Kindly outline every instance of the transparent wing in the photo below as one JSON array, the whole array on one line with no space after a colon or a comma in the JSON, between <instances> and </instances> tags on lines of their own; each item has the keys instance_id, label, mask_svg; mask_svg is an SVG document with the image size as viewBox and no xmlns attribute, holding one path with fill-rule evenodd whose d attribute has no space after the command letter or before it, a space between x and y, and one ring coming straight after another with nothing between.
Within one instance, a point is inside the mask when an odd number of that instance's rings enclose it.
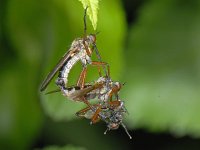
<instances>
[{"instance_id":1,"label":"transparent wing","mask_svg":"<svg viewBox=\"0 0 200 150\"><path fill-rule=\"evenodd\" d=\"M51 72L50 70L50 72L42 83L40 89L40 91L44 91L52 79L59 70L65 63L71 59L71 56L72 58L75 52L76 54L76 49L72 50L70 50L66 53L64 55L57 64Z\"/></svg>"},{"instance_id":2,"label":"transparent wing","mask_svg":"<svg viewBox=\"0 0 200 150\"><path fill-rule=\"evenodd\" d=\"M94 90L101 88L103 85L102 83L97 83L93 85L87 85L82 89L77 90L72 94L71 95L72 97L77 98L84 96Z\"/></svg>"}]
</instances>

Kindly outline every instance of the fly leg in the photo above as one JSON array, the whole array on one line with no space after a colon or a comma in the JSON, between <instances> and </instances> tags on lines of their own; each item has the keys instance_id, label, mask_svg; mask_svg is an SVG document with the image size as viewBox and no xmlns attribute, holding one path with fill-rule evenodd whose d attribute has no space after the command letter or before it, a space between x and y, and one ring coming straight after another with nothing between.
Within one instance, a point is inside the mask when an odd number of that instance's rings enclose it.
<instances>
[{"instance_id":1,"label":"fly leg","mask_svg":"<svg viewBox=\"0 0 200 150\"><path fill-rule=\"evenodd\" d=\"M99 114L100 116L101 108L100 109L99 104L93 104L95 105L91 105L92 109L89 107L87 107L77 112L76 115L80 117L84 117L88 119L91 119L91 124L97 123L100 119ZM105 118L101 113L101 119L102 117Z\"/></svg>"},{"instance_id":2,"label":"fly leg","mask_svg":"<svg viewBox=\"0 0 200 150\"><path fill-rule=\"evenodd\" d=\"M93 66L97 66L98 68L99 76L101 76L101 71L100 67L102 67L103 65L103 67L107 66L107 71L105 71L107 77L109 78L110 76L110 68L108 64L109 63L104 62L92 61L91 64Z\"/></svg>"},{"instance_id":3,"label":"fly leg","mask_svg":"<svg viewBox=\"0 0 200 150\"><path fill-rule=\"evenodd\" d=\"M98 107L95 112L91 119L91 120L90 124L94 124L98 122L100 120L99 116L100 118L101 106L102 105L98 105Z\"/></svg>"},{"instance_id":4,"label":"fly leg","mask_svg":"<svg viewBox=\"0 0 200 150\"><path fill-rule=\"evenodd\" d=\"M117 107L121 105L121 101L117 100L113 100L115 101L110 101L109 104L109 108L115 109Z\"/></svg>"},{"instance_id":5,"label":"fly leg","mask_svg":"<svg viewBox=\"0 0 200 150\"><path fill-rule=\"evenodd\" d=\"M83 96L80 98L80 101L84 102L91 110L92 108L92 107L88 100Z\"/></svg>"},{"instance_id":6,"label":"fly leg","mask_svg":"<svg viewBox=\"0 0 200 150\"><path fill-rule=\"evenodd\" d=\"M82 89L84 88L85 81L87 70L86 66L85 68L84 66L79 77L78 81L77 82L77 86L81 87L79 88Z\"/></svg>"},{"instance_id":7,"label":"fly leg","mask_svg":"<svg viewBox=\"0 0 200 150\"><path fill-rule=\"evenodd\" d=\"M82 90L84 88L86 75L87 71L87 67L84 66L79 77L78 81L77 82L77 86L79 86ZM108 69L107 73L107 77L111 76L110 75L110 69L108 64L104 62L102 62L92 61L91 64L93 66L97 66L98 68L99 76L102 76L100 67L103 66L107 66L107 71Z\"/></svg>"},{"instance_id":8,"label":"fly leg","mask_svg":"<svg viewBox=\"0 0 200 150\"><path fill-rule=\"evenodd\" d=\"M99 75L101 78L101 68L99 67L103 67L104 70L106 75L106 85L107 89L109 89L110 75L110 67L108 63L104 62L92 61L91 64L93 66L97 66L98 68ZM105 66L107 66L107 70L106 72Z\"/></svg>"},{"instance_id":9,"label":"fly leg","mask_svg":"<svg viewBox=\"0 0 200 150\"><path fill-rule=\"evenodd\" d=\"M92 110L92 114L87 114L89 110L90 112L91 108L89 107L87 107L83 109L77 112L76 111L76 115L80 117L84 117L90 119L91 119L94 113ZM99 104L95 104L93 105L90 106L95 109L98 105ZM90 117L90 115L91 115L91 116Z\"/></svg>"},{"instance_id":10,"label":"fly leg","mask_svg":"<svg viewBox=\"0 0 200 150\"><path fill-rule=\"evenodd\" d=\"M118 93L121 88L121 87L120 83L119 85L115 85L109 92L108 97L109 100L109 97L111 102L112 98L113 93L114 94L118 101L119 97Z\"/></svg>"},{"instance_id":11,"label":"fly leg","mask_svg":"<svg viewBox=\"0 0 200 150\"><path fill-rule=\"evenodd\" d=\"M101 106L100 105L96 107L99 107L97 109L92 106L84 96L81 98L83 100L81 101L88 105L88 109L92 110L92 111L94 114L91 119L91 124L93 124L99 121L100 120L99 115L101 114L99 114L101 111Z\"/></svg>"}]
</instances>

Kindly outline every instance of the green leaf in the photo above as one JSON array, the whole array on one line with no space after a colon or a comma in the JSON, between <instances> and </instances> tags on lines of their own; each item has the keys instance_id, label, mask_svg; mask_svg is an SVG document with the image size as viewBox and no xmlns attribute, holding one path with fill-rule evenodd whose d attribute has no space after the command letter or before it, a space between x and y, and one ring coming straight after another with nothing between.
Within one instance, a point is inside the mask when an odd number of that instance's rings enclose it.
<instances>
[{"instance_id":1,"label":"green leaf","mask_svg":"<svg viewBox=\"0 0 200 150\"><path fill-rule=\"evenodd\" d=\"M144 127L154 131L169 131L177 135L182 135L189 134L195 136L200 136L200 117L196 114L200 114L199 105L200 107L200 88L199 84L200 78L199 74L200 72L200 55L199 51L200 47L200 19L200 9L199 1L195 0L190 3L186 3L182 1L176 1L172 0L164 1L158 1L156 0L144 6L138 18L138 23L132 26L129 37L128 48L126 52L127 62L126 70L127 69L125 78L128 80L126 85L123 89L125 94L124 95L128 111L129 111L128 122L131 127Z\"/></svg>"},{"instance_id":2,"label":"green leaf","mask_svg":"<svg viewBox=\"0 0 200 150\"><path fill-rule=\"evenodd\" d=\"M43 114L39 105L39 98L37 93L38 81L38 63L41 57L41 52L39 48L40 46L39 42L34 38L37 34L36 29L41 28L33 25L35 24L31 21L34 16L36 12L32 13L34 7L40 8L40 6L37 7L38 2L30 1L28 2L24 0L12 0L8 3L4 3L5 5L1 7L7 11L4 19L3 17L4 28L5 44L6 46L4 50L8 52L11 57L3 57L6 61L1 69L0 78L1 87L0 90L0 121L1 119L0 128L0 149L29 149L38 133L43 119ZM20 27L16 31L15 25ZM24 13L24 11L29 11L29 13ZM14 35L18 33L18 37ZM28 7L28 5L33 7ZM31 13L33 16L30 16ZM25 29L29 28L29 30Z\"/></svg>"},{"instance_id":3,"label":"green leaf","mask_svg":"<svg viewBox=\"0 0 200 150\"><path fill-rule=\"evenodd\" d=\"M99 0L78 0L82 2L84 10L87 6L88 7L87 11L88 17L89 15L90 20L92 23L94 30L96 30L97 26L98 17L97 19L98 12L99 6L98 8L99 2Z\"/></svg>"}]
</instances>

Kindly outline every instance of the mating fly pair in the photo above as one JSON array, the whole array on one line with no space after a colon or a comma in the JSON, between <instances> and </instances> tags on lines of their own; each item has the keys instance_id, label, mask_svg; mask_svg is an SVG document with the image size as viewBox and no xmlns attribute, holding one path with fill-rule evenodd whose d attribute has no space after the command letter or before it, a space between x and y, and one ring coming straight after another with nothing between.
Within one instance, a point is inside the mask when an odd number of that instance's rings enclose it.
<instances>
[{"instance_id":1,"label":"mating fly pair","mask_svg":"<svg viewBox=\"0 0 200 150\"><path fill-rule=\"evenodd\" d=\"M85 9L84 22L84 34L83 38L78 38L73 41L70 48L67 53L65 53L58 63L54 68L47 76L45 80L43 82L41 86L40 91L44 91L57 72L59 72L58 77L56 81L57 86L61 89L59 89L63 94L63 95L68 97L71 98L71 95L75 94L71 91L68 91L67 86L68 88L68 76L73 66L79 61L81 61L83 68L76 85L82 89L84 88L85 81L87 70L87 65L97 66L99 71L99 75L101 76L101 74L100 67L103 66L103 68L106 74L108 77L109 67L107 63L101 61L101 57L96 46L96 35L94 34L86 35L86 14L87 8ZM97 57L100 61L93 61L91 60L91 56L94 50L95 50ZM88 105L89 105L88 101L84 99L80 98L79 101L82 101ZM108 67L108 71L107 72L105 66L107 66Z\"/></svg>"},{"instance_id":2,"label":"mating fly pair","mask_svg":"<svg viewBox=\"0 0 200 150\"><path fill-rule=\"evenodd\" d=\"M55 84L59 87L59 90L53 91L48 93L52 93L57 91L61 91L63 95L74 101L80 101L85 103L88 107L78 112L77 115L83 117L93 120L90 122L95 123L101 120L105 121L107 124L108 130L113 129L117 129L121 124L129 136L131 139L131 137L128 133L126 128L124 124L122 123L123 115L126 111L125 107L123 102L119 100L118 93L122 85L118 82L113 82L110 77L109 65L101 60L101 57L96 46L96 35L94 34L86 35L86 19L87 7L84 14L84 34L83 38L78 38L73 41L69 50L64 55L58 63L54 68L47 76L43 82L41 86L40 91L44 91L50 82L58 71L58 77ZM68 76L70 72L73 67L78 61L81 61L83 67L78 80L76 86L68 87ZM97 66L100 78L93 84L85 83L85 80L87 72L87 65ZM99 104L91 105L88 100L92 99L96 98L99 100ZM92 61L91 58L93 51L95 51L99 61ZM102 78L101 70L102 66L105 74ZM112 101L112 97L114 94L117 100Z\"/></svg>"},{"instance_id":3,"label":"mating fly pair","mask_svg":"<svg viewBox=\"0 0 200 150\"><path fill-rule=\"evenodd\" d=\"M127 113L127 111L124 105L124 102L119 99L119 97L118 93L120 90L122 86L119 82L115 82L110 79L108 79L105 77L100 77L96 82L95 84L87 84L88 87L84 88L86 89L92 87L94 89L84 95L88 100L96 98L98 99L98 104L95 104L90 107L87 107L83 109L76 113L76 115L80 117L84 117L88 119L91 119L91 124L93 124L101 120L107 123L107 129L104 133L105 135L108 130L113 130L118 129L120 125L124 128L126 132L130 139L132 139L132 138L128 132L128 131L122 121L125 113ZM116 100L112 100L113 96L114 94L115 96Z\"/></svg>"}]
</instances>

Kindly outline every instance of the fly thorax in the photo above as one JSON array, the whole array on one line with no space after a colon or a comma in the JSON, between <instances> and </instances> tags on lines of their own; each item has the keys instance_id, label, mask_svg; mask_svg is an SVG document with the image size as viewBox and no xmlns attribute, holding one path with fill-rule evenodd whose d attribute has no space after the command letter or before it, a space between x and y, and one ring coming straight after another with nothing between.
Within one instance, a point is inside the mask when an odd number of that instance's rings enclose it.
<instances>
[{"instance_id":1,"label":"fly thorax","mask_svg":"<svg viewBox=\"0 0 200 150\"><path fill-rule=\"evenodd\" d=\"M85 43L85 47L87 47L87 49L90 53L91 55L92 51L91 47L93 46L93 42L89 41L91 40L86 40Z\"/></svg>"},{"instance_id":2,"label":"fly thorax","mask_svg":"<svg viewBox=\"0 0 200 150\"><path fill-rule=\"evenodd\" d=\"M86 51L82 49L79 53L79 57L81 62L82 62L83 65L87 65L87 55Z\"/></svg>"}]
</instances>

